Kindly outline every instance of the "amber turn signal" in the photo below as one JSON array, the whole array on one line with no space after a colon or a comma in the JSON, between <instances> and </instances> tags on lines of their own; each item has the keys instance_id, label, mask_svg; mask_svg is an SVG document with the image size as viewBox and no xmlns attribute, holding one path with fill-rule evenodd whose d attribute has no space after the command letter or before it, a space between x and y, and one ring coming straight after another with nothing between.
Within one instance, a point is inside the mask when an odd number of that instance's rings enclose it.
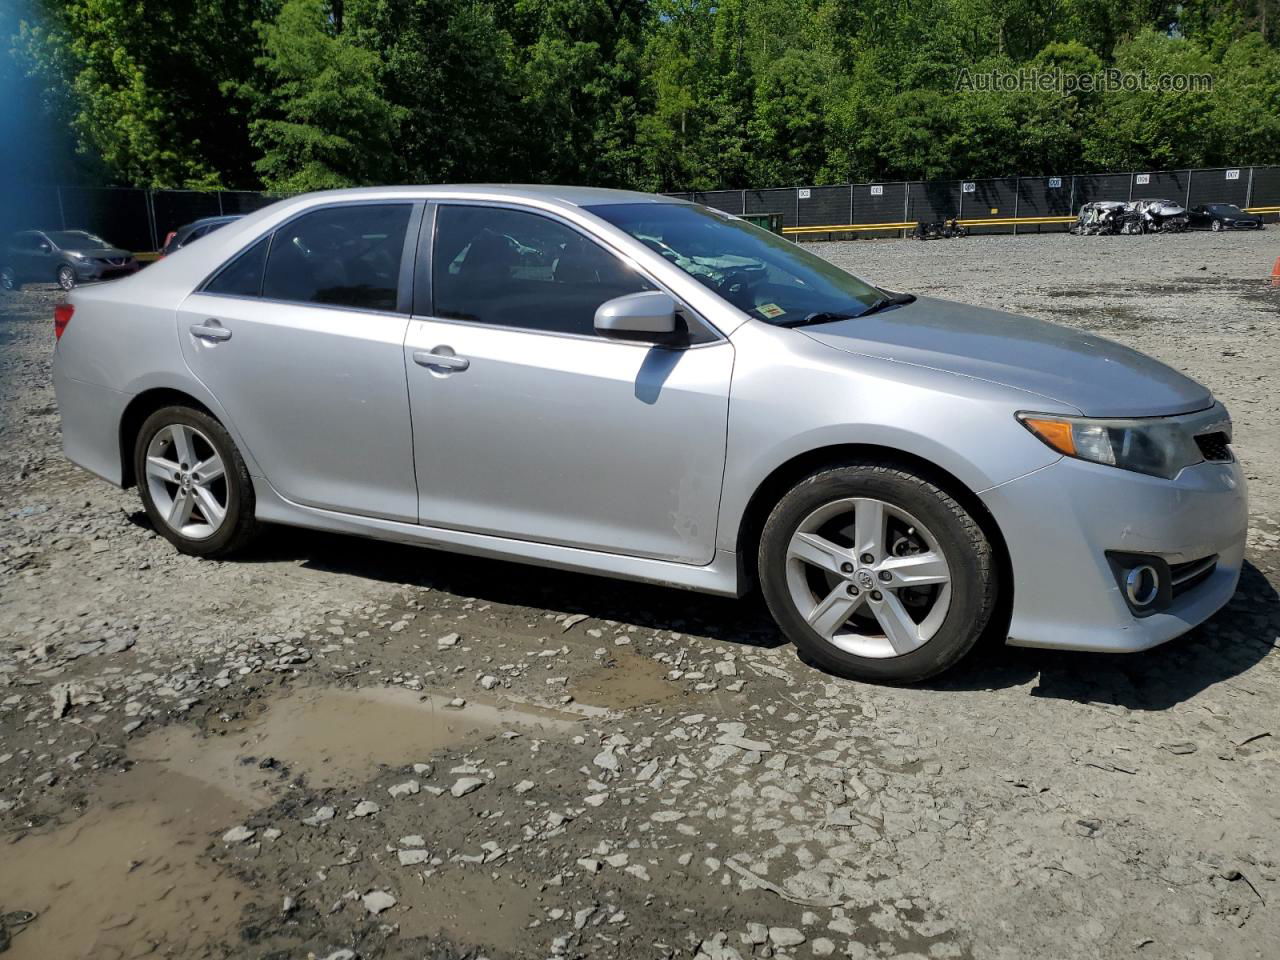
<instances>
[{"instance_id":1,"label":"amber turn signal","mask_svg":"<svg viewBox=\"0 0 1280 960\"><path fill-rule=\"evenodd\" d=\"M1039 417L1024 416L1020 418L1022 423L1048 445L1063 454L1069 456L1077 456L1076 451L1072 424L1066 421Z\"/></svg>"}]
</instances>

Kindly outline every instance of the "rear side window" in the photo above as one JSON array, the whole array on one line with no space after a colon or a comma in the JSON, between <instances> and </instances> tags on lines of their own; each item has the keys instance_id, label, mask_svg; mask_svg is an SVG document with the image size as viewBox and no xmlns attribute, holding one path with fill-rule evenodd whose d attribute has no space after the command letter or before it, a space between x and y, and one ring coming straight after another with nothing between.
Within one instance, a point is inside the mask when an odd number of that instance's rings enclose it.
<instances>
[{"instance_id":1,"label":"rear side window","mask_svg":"<svg viewBox=\"0 0 1280 960\"><path fill-rule=\"evenodd\" d=\"M255 297L261 295L263 274L271 238L268 236L263 238L242 253L219 271L205 286L204 293Z\"/></svg>"},{"instance_id":2,"label":"rear side window","mask_svg":"<svg viewBox=\"0 0 1280 960\"><path fill-rule=\"evenodd\" d=\"M396 311L402 253L412 209L411 203L333 206L308 213L279 228L274 235L264 273L262 296L271 299L385 311Z\"/></svg>"},{"instance_id":3,"label":"rear side window","mask_svg":"<svg viewBox=\"0 0 1280 960\"><path fill-rule=\"evenodd\" d=\"M603 301L654 287L619 258L571 228L541 215L500 208L444 205L438 210L431 272L435 316L492 325L594 336L594 312Z\"/></svg>"}]
</instances>

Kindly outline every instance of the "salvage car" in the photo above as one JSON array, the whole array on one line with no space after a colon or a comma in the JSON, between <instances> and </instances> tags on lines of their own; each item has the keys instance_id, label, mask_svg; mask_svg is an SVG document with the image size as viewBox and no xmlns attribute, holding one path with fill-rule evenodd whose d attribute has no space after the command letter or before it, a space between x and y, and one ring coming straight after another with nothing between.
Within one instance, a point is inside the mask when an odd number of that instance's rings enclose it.
<instances>
[{"instance_id":1,"label":"salvage car","mask_svg":"<svg viewBox=\"0 0 1280 960\"><path fill-rule=\"evenodd\" d=\"M1190 211L1190 227L1195 228L1210 229L1216 232L1234 229L1254 230L1263 228L1263 221L1260 215L1250 214L1233 204L1216 203L1193 207Z\"/></svg>"},{"instance_id":2,"label":"salvage car","mask_svg":"<svg viewBox=\"0 0 1280 960\"><path fill-rule=\"evenodd\" d=\"M1137 229L1132 232L1148 233L1171 232L1184 232L1189 226L1189 217L1186 208L1175 201L1164 199L1143 199L1132 201L1126 205L1126 210L1134 215Z\"/></svg>"},{"instance_id":3,"label":"salvage car","mask_svg":"<svg viewBox=\"0 0 1280 960\"><path fill-rule=\"evenodd\" d=\"M192 242L215 231L220 228L239 219L241 215L222 215L206 217L196 220L182 226L168 234L160 252L160 257L165 257Z\"/></svg>"},{"instance_id":4,"label":"salvage car","mask_svg":"<svg viewBox=\"0 0 1280 960\"><path fill-rule=\"evenodd\" d=\"M11 235L0 250L0 288L13 291L25 283L56 283L66 291L81 283L111 279L136 273L141 266L132 254L87 231L79 230L28 230Z\"/></svg>"},{"instance_id":5,"label":"salvage car","mask_svg":"<svg viewBox=\"0 0 1280 960\"><path fill-rule=\"evenodd\" d=\"M1162 643L1208 618L1232 596L1242 570L1247 493L1227 412L1202 385L1139 352L1095 336L991 309L886 290L739 218L673 198L593 188L442 186L343 190L292 197L225 227L129 280L77 290L54 314L54 378L67 457L118 486L136 486L153 528L185 554L225 558L244 548L267 521L736 596L758 584L781 630L817 665L846 676L886 682L920 681L953 665L988 631L1017 645L1124 652Z\"/></svg>"}]
</instances>

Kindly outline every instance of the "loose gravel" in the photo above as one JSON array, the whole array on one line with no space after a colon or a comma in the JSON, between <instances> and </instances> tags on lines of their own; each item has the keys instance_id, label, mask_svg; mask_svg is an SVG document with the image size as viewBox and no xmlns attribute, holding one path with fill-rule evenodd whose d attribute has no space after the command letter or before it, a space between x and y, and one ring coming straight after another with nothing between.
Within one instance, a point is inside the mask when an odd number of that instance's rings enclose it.
<instances>
[{"instance_id":1,"label":"loose gravel","mask_svg":"<svg viewBox=\"0 0 1280 960\"><path fill-rule=\"evenodd\" d=\"M136 497L94 479L63 460L49 372L53 289L28 289L0 300L0 888L0 949L7 957L449 957L792 958L1269 958L1280 941L1280 594L1280 403L1271 387L1280 358L1280 293L1264 281L1280 248L1272 230L1256 235L1089 238L1061 236L819 244L811 249L889 287L1011 309L1100 333L1145 350L1207 383L1232 411L1254 505L1247 566L1239 593L1222 613L1186 637L1145 654L1111 657L991 647L925 688L895 689L839 681L800 662L753 599L737 602L337 536L273 528L244 558L221 563L181 557L150 529Z\"/></svg>"}]
</instances>

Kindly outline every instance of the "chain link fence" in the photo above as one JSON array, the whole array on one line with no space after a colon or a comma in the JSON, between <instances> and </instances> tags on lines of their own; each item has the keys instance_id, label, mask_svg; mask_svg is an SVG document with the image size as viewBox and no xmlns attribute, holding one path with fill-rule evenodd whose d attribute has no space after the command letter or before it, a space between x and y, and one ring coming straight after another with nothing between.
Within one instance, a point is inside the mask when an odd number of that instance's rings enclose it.
<instances>
[{"instance_id":1,"label":"chain link fence","mask_svg":"<svg viewBox=\"0 0 1280 960\"><path fill-rule=\"evenodd\" d=\"M906 235L918 221L933 222L956 217L974 233L1030 233L1066 231L1083 203L1100 200L1170 199L1189 207L1211 203L1232 203L1274 222L1280 212L1280 165L1044 177L1014 177L971 180L892 182L822 186L670 193L733 214L781 214L784 234L796 240ZM7 192L0 200L0 235L23 229L85 229L133 251L158 251L170 231L204 216L248 213L275 202L283 195L246 191L201 191L47 186Z\"/></svg>"}]
</instances>

